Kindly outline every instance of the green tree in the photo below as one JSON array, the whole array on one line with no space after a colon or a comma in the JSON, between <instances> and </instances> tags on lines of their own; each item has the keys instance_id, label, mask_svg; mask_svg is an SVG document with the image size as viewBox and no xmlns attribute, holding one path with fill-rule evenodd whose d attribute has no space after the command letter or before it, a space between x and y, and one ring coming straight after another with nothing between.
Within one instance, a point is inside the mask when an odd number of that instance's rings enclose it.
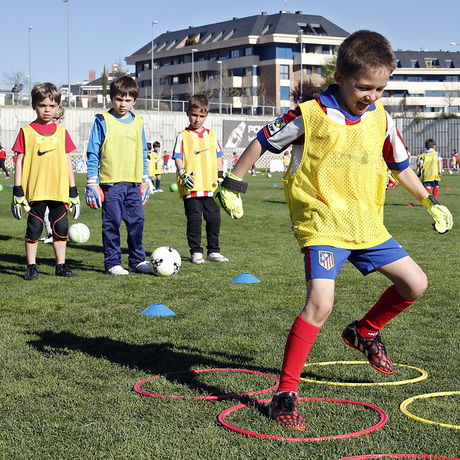
<instances>
[{"instance_id":1,"label":"green tree","mask_svg":"<svg viewBox=\"0 0 460 460\"><path fill-rule=\"evenodd\" d=\"M104 66L102 78L102 94L104 98L104 100L107 96L107 79L106 70L105 66Z\"/></svg>"},{"instance_id":2,"label":"green tree","mask_svg":"<svg viewBox=\"0 0 460 460\"><path fill-rule=\"evenodd\" d=\"M338 57L334 56L330 58L329 58L326 63L322 66L322 77L324 78L324 82L321 86L321 91L325 91L329 85L335 83L334 75L336 68L337 58Z\"/></svg>"}]
</instances>

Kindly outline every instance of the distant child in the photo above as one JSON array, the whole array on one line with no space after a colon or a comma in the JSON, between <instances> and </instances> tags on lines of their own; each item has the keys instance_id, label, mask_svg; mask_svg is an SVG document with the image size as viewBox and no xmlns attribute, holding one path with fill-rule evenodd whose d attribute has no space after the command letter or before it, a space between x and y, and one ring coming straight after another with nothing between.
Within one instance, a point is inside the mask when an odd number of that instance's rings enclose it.
<instances>
[{"instance_id":1,"label":"distant child","mask_svg":"<svg viewBox=\"0 0 460 460\"><path fill-rule=\"evenodd\" d=\"M52 229L49 217L49 209L47 206L44 215L44 221L45 229L47 233L47 237L41 238L44 244L52 244L53 240ZM53 122L59 126L64 119L64 110L62 106L59 106L57 110L56 114L53 118Z\"/></svg>"},{"instance_id":2,"label":"distant child","mask_svg":"<svg viewBox=\"0 0 460 460\"><path fill-rule=\"evenodd\" d=\"M127 231L128 255L129 270L141 273L152 273L152 269L146 260L146 255L143 245L143 234L144 222L143 205L148 201L152 188L147 169L147 147L142 118L131 111L138 97L138 86L135 80L127 75L112 81L110 88L110 96L113 106L107 113L97 114L90 136L87 153L87 183L85 196L87 205L94 209L102 208L102 236L104 249L105 269L109 275L128 275L128 271L121 266L122 253L120 245L120 225L124 220Z\"/></svg>"},{"instance_id":3,"label":"distant child","mask_svg":"<svg viewBox=\"0 0 460 460\"><path fill-rule=\"evenodd\" d=\"M293 148L291 164L284 177L285 193L292 223L292 229L304 254L307 285L307 296L304 308L294 322L287 339L278 389L269 407L270 417L282 425L301 431L307 427L297 407L297 390L302 369L318 333L332 310L334 300L336 275L348 259L364 276L377 270L393 283L363 318L350 323L341 333L345 343L363 353L374 368L385 374L393 373L393 364L381 340L380 331L391 319L411 305L422 295L427 286L426 275L391 236L384 225L383 212L388 166L396 178L432 215L438 232L443 233L452 228L452 217L449 211L428 194L409 165L407 151L391 118L379 101L396 62L390 43L379 33L363 30L354 33L344 40L338 51L337 66L334 76L337 84L333 84L316 100L307 101L263 128L243 153L235 169L225 179L216 193L216 198L231 216L238 218L243 215L240 193L244 192L247 184L241 180L250 166L267 150L277 154L289 147ZM297 139L303 139L303 144L298 144Z\"/></svg>"},{"instance_id":4,"label":"distant child","mask_svg":"<svg viewBox=\"0 0 460 460\"><path fill-rule=\"evenodd\" d=\"M239 159L239 154L238 156L237 152L233 152L232 165L232 170L235 167Z\"/></svg>"},{"instance_id":5,"label":"distant child","mask_svg":"<svg viewBox=\"0 0 460 460\"><path fill-rule=\"evenodd\" d=\"M228 262L228 258L220 254L219 239L221 219L220 209L213 199L213 194L216 189L218 180L223 178L223 153L215 132L207 129L203 125L207 117L209 109L208 99L203 95L198 94L191 97L188 105L187 114L190 123L188 127L179 133L176 139L173 155L177 169L177 179L179 187L179 194L183 199L187 223L187 237L191 255L191 262L195 264L204 264L203 249L201 245L201 234L202 216L206 223L207 245L207 261Z\"/></svg>"},{"instance_id":6,"label":"distant child","mask_svg":"<svg viewBox=\"0 0 460 460\"><path fill-rule=\"evenodd\" d=\"M1 169L5 172L6 178L7 179L11 178L10 177L8 170L5 165L6 158L6 153L2 145L0 143L0 169Z\"/></svg>"},{"instance_id":7,"label":"distant child","mask_svg":"<svg viewBox=\"0 0 460 460\"><path fill-rule=\"evenodd\" d=\"M12 206L13 215L18 219L22 219L22 207L29 213L25 239L27 266L24 278L29 281L38 279L39 275L36 264L37 247L43 228L43 222L46 209L49 208L49 218L52 231L53 244L56 260L55 276L74 277L78 276L65 264L68 223L67 213L72 211L75 220L80 216L80 201L76 186L70 154L76 148L65 128L57 125L53 120L56 115L62 95L53 83L41 83L32 88L32 106L37 115L36 120L21 129L12 150L17 153Z\"/></svg>"},{"instance_id":8,"label":"distant child","mask_svg":"<svg viewBox=\"0 0 460 460\"><path fill-rule=\"evenodd\" d=\"M166 150L163 153L163 173L167 173L169 172L169 168L168 164L170 157L170 156Z\"/></svg>"},{"instance_id":9,"label":"distant child","mask_svg":"<svg viewBox=\"0 0 460 460\"><path fill-rule=\"evenodd\" d=\"M453 172L458 172L460 168L459 160L459 156L456 150L457 149L453 149L452 158Z\"/></svg>"},{"instance_id":10,"label":"distant child","mask_svg":"<svg viewBox=\"0 0 460 460\"><path fill-rule=\"evenodd\" d=\"M286 150L283 154L283 170L285 173L288 169L290 158L290 157L287 151Z\"/></svg>"},{"instance_id":11,"label":"distant child","mask_svg":"<svg viewBox=\"0 0 460 460\"><path fill-rule=\"evenodd\" d=\"M436 199L439 191L439 186L442 167L442 158L439 152L435 151L436 145L434 139L427 139L425 143L425 152L421 154L419 162L420 164L421 177L420 179L429 194L432 189L432 195Z\"/></svg>"},{"instance_id":12,"label":"distant child","mask_svg":"<svg viewBox=\"0 0 460 460\"><path fill-rule=\"evenodd\" d=\"M161 174L162 164L161 166L160 142L156 141L152 143L153 150L150 151L149 157L150 161L148 166L149 176L151 180L154 193L155 192L163 192L160 185L161 183Z\"/></svg>"}]
</instances>

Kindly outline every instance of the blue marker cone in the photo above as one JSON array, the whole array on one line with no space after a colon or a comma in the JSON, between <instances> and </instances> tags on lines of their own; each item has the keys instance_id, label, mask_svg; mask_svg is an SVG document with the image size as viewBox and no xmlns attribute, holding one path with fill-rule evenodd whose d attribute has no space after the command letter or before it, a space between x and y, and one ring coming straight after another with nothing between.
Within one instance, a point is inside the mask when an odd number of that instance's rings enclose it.
<instances>
[{"instance_id":1,"label":"blue marker cone","mask_svg":"<svg viewBox=\"0 0 460 460\"><path fill-rule=\"evenodd\" d=\"M249 273L242 273L236 277L231 281L234 283L242 283L251 284L260 283L261 281L253 275Z\"/></svg>"},{"instance_id":2,"label":"blue marker cone","mask_svg":"<svg viewBox=\"0 0 460 460\"><path fill-rule=\"evenodd\" d=\"M163 304L153 304L140 313L141 315L152 316L173 316L176 314L166 306Z\"/></svg>"}]
</instances>

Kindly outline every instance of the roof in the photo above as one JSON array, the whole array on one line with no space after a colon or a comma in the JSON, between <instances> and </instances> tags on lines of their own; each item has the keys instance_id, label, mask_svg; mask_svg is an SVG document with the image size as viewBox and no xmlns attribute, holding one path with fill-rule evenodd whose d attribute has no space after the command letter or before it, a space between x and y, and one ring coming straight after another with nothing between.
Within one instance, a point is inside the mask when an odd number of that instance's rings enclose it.
<instances>
[{"instance_id":1,"label":"roof","mask_svg":"<svg viewBox=\"0 0 460 460\"><path fill-rule=\"evenodd\" d=\"M316 15L305 15L300 12L292 13L285 11L280 11L279 13L270 15L263 13L259 15L243 18L235 18L227 21L195 27L191 26L186 29L164 33L154 39L154 51L158 52L163 50L180 48L184 46L187 39L195 39L197 45L216 42L223 42L231 38L244 38L250 36L263 36L277 34L283 34L298 35L300 28L307 35L318 35L340 37L346 37L350 34L323 17ZM151 52L151 42L149 42L130 56L144 55Z\"/></svg>"},{"instance_id":2,"label":"roof","mask_svg":"<svg viewBox=\"0 0 460 460\"><path fill-rule=\"evenodd\" d=\"M398 68L413 68L412 62L417 61L416 67L421 68L460 68L460 52L441 51L443 50L435 51L424 50L418 51L403 51L399 50L394 52L397 61L399 61ZM427 61L432 63L427 65Z\"/></svg>"}]
</instances>

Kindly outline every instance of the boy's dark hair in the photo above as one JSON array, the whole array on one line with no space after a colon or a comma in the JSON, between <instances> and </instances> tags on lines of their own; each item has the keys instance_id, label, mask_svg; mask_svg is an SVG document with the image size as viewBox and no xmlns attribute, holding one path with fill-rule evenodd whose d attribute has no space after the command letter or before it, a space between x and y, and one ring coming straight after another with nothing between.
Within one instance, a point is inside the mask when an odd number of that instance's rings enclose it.
<instances>
[{"instance_id":1,"label":"boy's dark hair","mask_svg":"<svg viewBox=\"0 0 460 460\"><path fill-rule=\"evenodd\" d=\"M152 144L149 142L147 142L147 147L148 151L151 151L152 149Z\"/></svg>"},{"instance_id":2,"label":"boy's dark hair","mask_svg":"<svg viewBox=\"0 0 460 460\"><path fill-rule=\"evenodd\" d=\"M33 106L47 98L59 105L61 101L61 94L58 88L52 83L48 82L44 83L40 83L35 85L31 91L32 105Z\"/></svg>"},{"instance_id":3,"label":"boy's dark hair","mask_svg":"<svg viewBox=\"0 0 460 460\"><path fill-rule=\"evenodd\" d=\"M161 142L155 141L152 145L154 149L156 148L160 148L161 144L159 143Z\"/></svg>"},{"instance_id":4,"label":"boy's dark hair","mask_svg":"<svg viewBox=\"0 0 460 460\"><path fill-rule=\"evenodd\" d=\"M133 78L129 76L123 76L111 82L110 87L109 94L111 99L117 96L125 97L128 96L132 97L137 100L139 91L137 82Z\"/></svg>"},{"instance_id":5,"label":"boy's dark hair","mask_svg":"<svg viewBox=\"0 0 460 460\"><path fill-rule=\"evenodd\" d=\"M430 149L434 149L436 145L435 141L432 139L427 139L425 142L425 147L427 150Z\"/></svg>"},{"instance_id":6,"label":"boy's dark hair","mask_svg":"<svg viewBox=\"0 0 460 460\"><path fill-rule=\"evenodd\" d=\"M390 42L383 36L379 33L367 30L359 30L352 34L343 41L339 48L337 58L337 70L346 76L353 76L359 73L372 73L385 68L391 73L396 68L396 60Z\"/></svg>"},{"instance_id":7,"label":"boy's dark hair","mask_svg":"<svg viewBox=\"0 0 460 460\"><path fill-rule=\"evenodd\" d=\"M191 110L196 109L197 109L203 112L208 113L209 111L209 102L206 96L202 94L195 94L197 95L193 95L189 101L187 111L187 115L189 114Z\"/></svg>"}]
</instances>

